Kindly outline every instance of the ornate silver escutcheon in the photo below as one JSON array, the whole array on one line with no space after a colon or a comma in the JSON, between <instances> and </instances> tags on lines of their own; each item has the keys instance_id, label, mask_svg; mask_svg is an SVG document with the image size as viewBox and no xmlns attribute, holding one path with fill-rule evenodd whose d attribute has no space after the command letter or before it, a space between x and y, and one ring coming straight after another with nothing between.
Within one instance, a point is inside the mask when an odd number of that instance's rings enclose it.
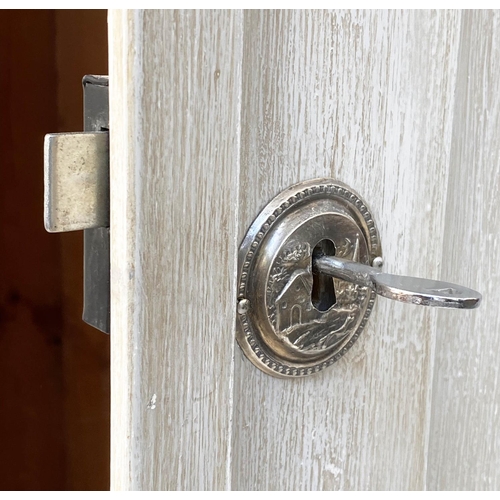
<instances>
[{"instance_id":1,"label":"ornate silver escutcheon","mask_svg":"<svg viewBox=\"0 0 500 500\"><path fill-rule=\"evenodd\" d=\"M294 377L312 374L330 365L342 356L356 341L370 314L374 303L375 292L368 287L313 272L313 256L334 256L368 265L381 255L379 236L367 205L356 193L342 183L328 179L316 179L295 185L281 193L267 205L251 226L241 246L239 255L238 342L251 361L267 373L283 377Z\"/></svg>"},{"instance_id":2,"label":"ornate silver escutcheon","mask_svg":"<svg viewBox=\"0 0 500 500\"><path fill-rule=\"evenodd\" d=\"M359 195L342 183L329 179L317 179L297 184L282 192L265 207L251 226L240 248L237 310L238 314L237 340L247 357L259 368L269 374L280 377L297 377L315 373L327 367L344 355L357 339L365 325L373 307L376 294L398 301L420 305L464 309L473 309L480 304L481 294L466 287L439 281L383 273L380 269L382 262L379 236L369 209Z\"/></svg>"}]
</instances>

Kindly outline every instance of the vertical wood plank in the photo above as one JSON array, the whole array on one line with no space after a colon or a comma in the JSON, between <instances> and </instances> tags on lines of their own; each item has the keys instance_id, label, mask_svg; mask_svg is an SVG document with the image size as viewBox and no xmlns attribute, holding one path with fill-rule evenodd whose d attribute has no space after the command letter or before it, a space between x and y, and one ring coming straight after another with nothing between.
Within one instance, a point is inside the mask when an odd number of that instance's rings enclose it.
<instances>
[{"instance_id":1,"label":"vertical wood plank","mask_svg":"<svg viewBox=\"0 0 500 500\"><path fill-rule=\"evenodd\" d=\"M292 381L273 379L259 372L236 350L233 374L234 279L236 248L251 221L272 196L292 183L317 176L332 176L350 185L368 201L378 222L388 272L455 280L495 294L496 209L494 194L498 183L498 115L493 86L498 70L498 13L465 13L453 12L381 12L272 11L237 13L113 13L111 20L113 152L112 183L114 331L124 335L113 339L113 487L149 489L409 489L498 488L496 341L476 334L499 329L494 305L472 313L427 310L380 300L360 341L336 366L314 377ZM457 267L460 261L473 262L478 255L487 256L475 283L470 271ZM474 165L465 175L462 165Z\"/></svg>"},{"instance_id":2,"label":"vertical wood plank","mask_svg":"<svg viewBox=\"0 0 500 500\"><path fill-rule=\"evenodd\" d=\"M443 253L441 271L449 280L470 285L483 293L483 302L478 310L460 314L445 311L438 320L428 475L428 488L444 490L498 490L500 486L500 398L498 354L500 350L500 320L498 302L500 283L498 256L500 241L500 208L498 197L500 190L500 103L499 98L500 60L500 13L496 11L466 11L463 15L459 57L457 88Z\"/></svg>"},{"instance_id":3,"label":"vertical wood plank","mask_svg":"<svg viewBox=\"0 0 500 500\"><path fill-rule=\"evenodd\" d=\"M229 487L229 467L232 409L237 234L242 23L239 11L198 12L142 11L110 13L111 176L112 337L112 489L223 489Z\"/></svg>"},{"instance_id":4,"label":"vertical wood plank","mask_svg":"<svg viewBox=\"0 0 500 500\"><path fill-rule=\"evenodd\" d=\"M262 207L281 190L298 181L327 175L349 184L368 201L379 227L387 272L439 278L453 115L455 79L460 29L460 12L389 11L339 12L313 11L245 12L244 31L239 239ZM436 312L380 299L360 340L335 366L319 374L300 380L276 380L258 371L237 351L235 359L235 384L232 483L233 489L421 489L425 486Z\"/></svg>"}]
</instances>

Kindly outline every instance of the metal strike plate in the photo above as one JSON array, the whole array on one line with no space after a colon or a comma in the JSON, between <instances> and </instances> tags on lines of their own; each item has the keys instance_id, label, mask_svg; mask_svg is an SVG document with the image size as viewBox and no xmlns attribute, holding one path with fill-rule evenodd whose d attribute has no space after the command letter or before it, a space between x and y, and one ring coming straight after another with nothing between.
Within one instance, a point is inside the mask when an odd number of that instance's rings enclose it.
<instances>
[{"instance_id":1,"label":"metal strike plate","mask_svg":"<svg viewBox=\"0 0 500 500\"><path fill-rule=\"evenodd\" d=\"M366 203L353 191L342 183L328 179L316 179L295 185L281 193L266 206L249 229L239 251L238 312L237 341L249 359L266 373L280 377L299 377L317 372L329 366L345 354L358 338L373 308L376 293L370 288L335 278L313 275L313 257L318 254L332 255L369 265L382 254L378 232Z\"/></svg>"},{"instance_id":2,"label":"metal strike plate","mask_svg":"<svg viewBox=\"0 0 500 500\"><path fill-rule=\"evenodd\" d=\"M237 341L248 358L259 368L269 374L280 377L299 377L317 372L327 367L344 355L357 339L368 320L377 294L397 301L426 306L466 309L478 308L482 294L462 286L429 279L390 275L380 270L382 263L379 235L372 216L366 204L359 195L342 183L329 179L316 179L295 185L281 193L267 205L251 226L240 248L237 313L238 317Z\"/></svg>"}]
</instances>

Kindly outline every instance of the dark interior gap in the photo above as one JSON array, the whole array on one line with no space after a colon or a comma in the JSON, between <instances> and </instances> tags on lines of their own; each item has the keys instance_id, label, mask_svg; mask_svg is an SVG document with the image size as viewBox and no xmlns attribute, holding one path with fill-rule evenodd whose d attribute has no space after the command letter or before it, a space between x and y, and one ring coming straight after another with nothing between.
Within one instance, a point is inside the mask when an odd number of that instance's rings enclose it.
<instances>
[{"instance_id":1,"label":"dark interior gap","mask_svg":"<svg viewBox=\"0 0 500 500\"><path fill-rule=\"evenodd\" d=\"M336 304L336 298L333 278L325 275L313 272L313 285L311 293L311 298L313 306L320 311L327 311ZM312 260L324 256L335 256L335 251L336 251L334 243L328 239L323 239L317 244L313 250L312 255Z\"/></svg>"}]
</instances>

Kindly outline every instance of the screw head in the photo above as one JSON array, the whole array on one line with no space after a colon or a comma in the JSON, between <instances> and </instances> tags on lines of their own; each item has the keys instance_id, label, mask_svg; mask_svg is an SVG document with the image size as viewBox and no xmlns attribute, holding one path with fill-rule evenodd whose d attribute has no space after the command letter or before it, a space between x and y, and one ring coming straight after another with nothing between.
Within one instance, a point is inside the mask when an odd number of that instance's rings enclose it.
<instances>
[{"instance_id":1,"label":"screw head","mask_svg":"<svg viewBox=\"0 0 500 500\"><path fill-rule=\"evenodd\" d=\"M250 302L248 299L243 298L238 301L237 311L239 315L244 314L249 311L250 306Z\"/></svg>"},{"instance_id":2,"label":"screw head","mask_svg":"<svg viewBox=\"0 0 500 500\"><path fill-rule=\"evenodd\" d=\"M383 258L379 256L378 256L374 258L372 262L372 267L379 269L381 269L383 265Z\"/></svg>"}]
</instances>

